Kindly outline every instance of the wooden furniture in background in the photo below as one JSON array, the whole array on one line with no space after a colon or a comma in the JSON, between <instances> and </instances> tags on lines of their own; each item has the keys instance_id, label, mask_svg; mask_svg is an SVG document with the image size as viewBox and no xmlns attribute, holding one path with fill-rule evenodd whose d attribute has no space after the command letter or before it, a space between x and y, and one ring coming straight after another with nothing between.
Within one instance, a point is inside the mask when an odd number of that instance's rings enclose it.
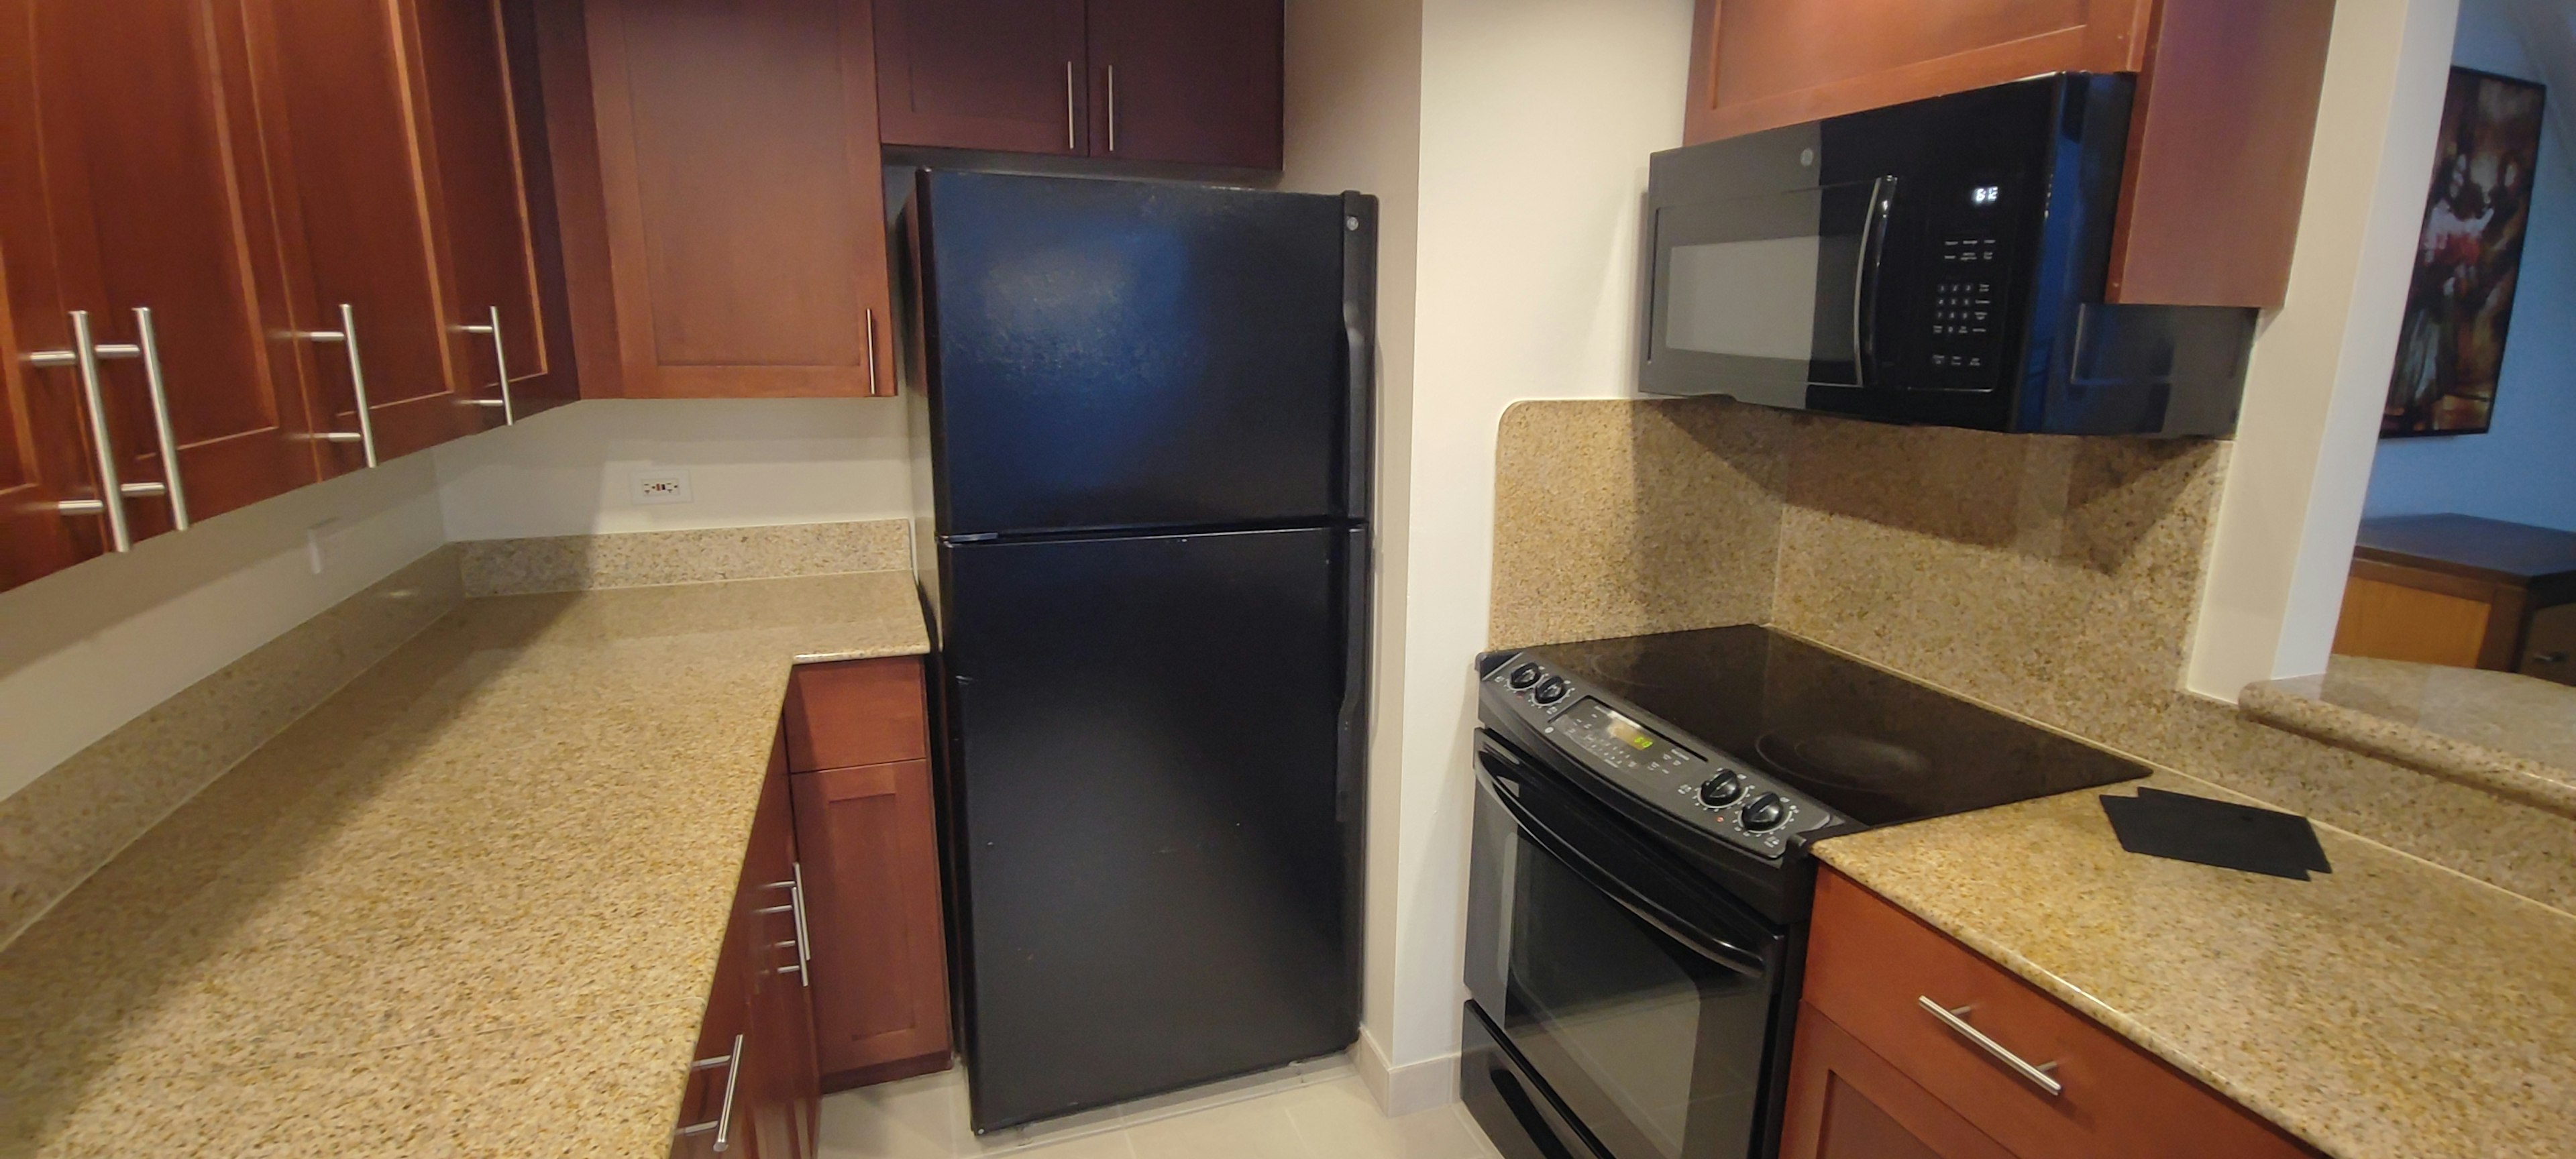
<instances>
[{"instance_id":1,"label":"wooden furniture in background","mask_svg":"<svg viewBox=\"0 0 2576 1159\"><path fill-rule=\"evenodd\" d=\"M2285 294L2333 12L2333 0L2039 0L1968 0L1932 5L1903 0L1699 0L1685 110L1685 141L1696 143L2060 71L2134 72L2140 79L2107 289L2108 301L2141 304L2277 307Z\"/></svg>"},{"instance_id":2,"label":"wooden furniture in background","mask_svg":"<svg viewBox=\"0 0 2576 1159\"><path fill-rule=\"evenodd\" d=\"M820 1094L806 964L808 945L799 908L798 859L783 740L774 742L704 1018L694 1067L686 1084L671 1150L674 1159L698 1159L719 1154L717 1126L724 1128L721 1153L727 1159L809 1159L817 1153Z\"/></svg>"},{"instance_id":3,"label":"wooden furniture in background","mask_svg":"<svg viewBox=\"0 0 2576 1159\"><path fill-rule=\"evenodd\" d=\"M882 396L894 392L890 300L869 0L774 0L718 5L685 0L587 0L589 58L624 395L632 397Z\"/></svg>"},{"instance_id":4,"label":"wooden furniture in background","mask_svg":"<svg viewBox=\"0 0 2576 1159\"><path fill-rule=\"evenodd\" d=\"M887 144L1033 153L1194 166L1275 170L1281 165L1283 5L1277 0L1052 0L1039 4L995 0L879 0L877 57L883 139Z\"/></svg>"},{"instance_id":5,"label":"wooden furniture in background","mask_svg":"<svg viewBox=\"0 0 2576 1159\"><path fill-rule=\"evenodd\" d=\"M1829 869L1818 883L1797 1040L1792 1054L1783 1155L1788 1159L1915 1155L1957 1159L2081 1159L2221 1154L2236 1159L2298 1159L2316 1154L2260 1119ZM2053 1096L1921 1005L1926 997L2063 1086Z\"/></svg>"},{"instance_id":6,"label":"wooden furniture in background","mask_svg":"<svg viewBox=\"0 0 2576 1159\"><path fill-rule=\"evenodd\" d=\"M837 1090L946 1069L951 1063L951 1028L934 780L929 763L922 661L916 656L798 666L793 676L785 721L799 847L803 852L811 938L814 1011L825 1088Z\"/></svg>"},{"instance_id":7,"label":"wooden furniture in background","mask_svg":"<svg viewBox=\"0 0 2576 1159\"><path fill-rule=\"evenodd\" d=\"M2576 534L2471 516L2439 514L2364 520L2361 528L2333 649L2337 654L2514 672L2576 685L2576 585Z\"/></svg>"}]
</instances>

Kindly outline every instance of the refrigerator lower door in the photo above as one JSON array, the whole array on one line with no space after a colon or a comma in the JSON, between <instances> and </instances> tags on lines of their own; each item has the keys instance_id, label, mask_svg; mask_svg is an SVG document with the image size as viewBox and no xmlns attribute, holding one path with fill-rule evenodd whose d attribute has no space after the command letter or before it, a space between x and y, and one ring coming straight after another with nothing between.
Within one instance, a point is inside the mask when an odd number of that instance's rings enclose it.
<instances>
[{"instance_id":1,"label":"refrigerator lower door","mask_svg":"<svg viewBox=\"0 0 2576 1159\"><path fill-rule=\"evenodd\" d=\"M1356 770L1342 741L1349 712L1363 530L1332 528L949 546L943 552L949 612L947 715L957 839L965 1033L975 1128L983 1131L1122 1101L1342 1050L1356 1036Z\"/></svg>"}]
</instances>

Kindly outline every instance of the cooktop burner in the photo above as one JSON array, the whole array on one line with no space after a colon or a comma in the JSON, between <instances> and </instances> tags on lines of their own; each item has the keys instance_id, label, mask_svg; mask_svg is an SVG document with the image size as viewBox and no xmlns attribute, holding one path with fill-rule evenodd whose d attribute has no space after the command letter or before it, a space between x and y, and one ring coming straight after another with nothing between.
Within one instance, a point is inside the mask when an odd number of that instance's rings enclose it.
<instances>
[{"instance_id":1,"label":"cooktop burner","mask_svg":"<svg viewBox=\"0 0 2576 1159\"><path fill-rule=\"evenodd\" d=\"M1802 832L1900 823L2138 778L2150 770L2136 763L1756 625L1537 647L1487 658L1486 702L1521 717L1556 746L1662 807L1771 856ZM1750 826L1744 826L1732 783L1703 794L1698 787L1717 777L1741 780L1750 800L1769 790L1793 805L1802 798L1822 807L1797 820ZM1768 823L1775 812L1765 808L1752 819Z\"/></svg>"}]
</instances>

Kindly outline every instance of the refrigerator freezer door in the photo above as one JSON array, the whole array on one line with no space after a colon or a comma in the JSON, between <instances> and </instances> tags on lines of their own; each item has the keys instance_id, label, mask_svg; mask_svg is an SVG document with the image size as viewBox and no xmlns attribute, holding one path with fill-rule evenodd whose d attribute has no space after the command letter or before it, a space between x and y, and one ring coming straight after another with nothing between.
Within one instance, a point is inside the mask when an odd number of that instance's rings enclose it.
<instances>
[{"instance_id":1,"label":"refrigerator freezer door","mask_svg":"<svg viewBox=\"0 0 2576 1159\"><path fill-rule=\"evenodd\" d=\"M1338 1051L1356 1037L1356 769L1344 758L1345 692L1355 681L1346 644L1364 530L1336 528L1045 542L976 543L947 547L949 730L965 961L965 1031L975 1127L984 1130L1104 1105Z\"/></svg>"},{"instance_id":2,"label":"refrigerator freezer door","mask_svg":"<svg viewBox=\"0 0 2576 1159\"><path fill-rule=\"evenodd\" d=\"M1373 237L1368 220L1355 229L1340 197L1146 183L927 171L921 176L915 207L922 233L923 335L931 387L942 535L1311 522L1343 517L1348 415L1353 411L1345 312L1344 250L1354 236Z\"/></svg>"}]
</instances>

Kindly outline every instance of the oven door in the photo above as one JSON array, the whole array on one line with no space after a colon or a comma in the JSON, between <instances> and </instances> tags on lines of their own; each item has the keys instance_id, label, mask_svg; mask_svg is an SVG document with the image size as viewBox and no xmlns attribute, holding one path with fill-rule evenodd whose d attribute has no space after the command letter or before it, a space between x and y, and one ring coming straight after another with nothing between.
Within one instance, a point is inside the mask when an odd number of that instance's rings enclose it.
<instances>
[{"instance_id":1,"label":"oven door","mask_svg":"<svg viewBox=\"0 0 2576 1159\"><path fill-rule=\"evenodd\" d=\"M1611 1159L1745 1159L1776 1134L1769 1068L1787 968L1787 936L1653 848L1645 836L1489 735L1480 737L1467 970L1471 998L1550 1094Z\"/></svg>"},{"instance_id":2,"label":"oven door","mask_svg":"<svg viewBox=\"0 0 2576 1159\"><path fill-rule=\"evenodd\" d=\"M1888 177L1782 191L1747 192L1651 206L1650 308L1642 382L1648 391L1664 394L1722 394L1748 402L1802 409L1818 405L1814 394L1850 394L1873 385L1882 265L1896 177Z\"/></svg>"}]
</instances>

